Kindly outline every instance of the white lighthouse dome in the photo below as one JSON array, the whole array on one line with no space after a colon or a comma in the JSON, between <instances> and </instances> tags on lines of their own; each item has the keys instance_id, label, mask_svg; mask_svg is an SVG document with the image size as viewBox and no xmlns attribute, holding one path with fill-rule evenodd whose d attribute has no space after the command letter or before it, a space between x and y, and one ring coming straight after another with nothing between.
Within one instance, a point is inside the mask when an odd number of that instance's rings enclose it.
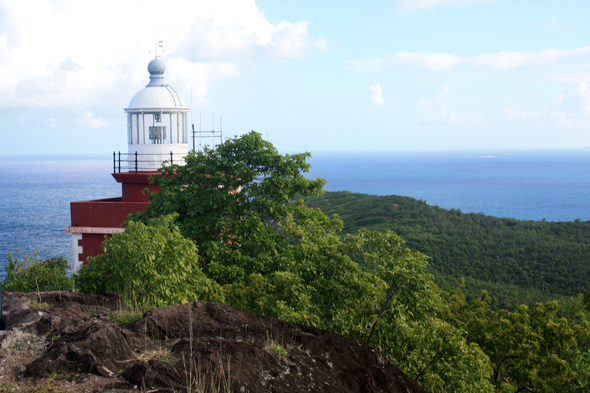
<instances>
[{"instance_id":1,"label":"white lighthouse dome","mask_svg":"<svg viewBox=\"0 0 590 393\"><path fill-rule=\"evenodd\" d=\"M175 89L168 85L156 86L150 86L148 85L134 96L125 111L131 112L152 109L177 109L186 108L184 102Z\"/></svg>"},{"instance_id":2,"label":"white lighthouse dome","mask_svg":"<svg viewBox=\"0 0 590 393\"><path fill-rule=\"evenodd\" d=\"M146 109L186 109L185 103L173 87L164 83L164 76L166 68L165 64L160 58L156 58L148 64L148 71L150 74L150 81L146 87L138 92L132 99L126 109L127 112L131 112L140 111Z\"/></svg>"}]
</instances>

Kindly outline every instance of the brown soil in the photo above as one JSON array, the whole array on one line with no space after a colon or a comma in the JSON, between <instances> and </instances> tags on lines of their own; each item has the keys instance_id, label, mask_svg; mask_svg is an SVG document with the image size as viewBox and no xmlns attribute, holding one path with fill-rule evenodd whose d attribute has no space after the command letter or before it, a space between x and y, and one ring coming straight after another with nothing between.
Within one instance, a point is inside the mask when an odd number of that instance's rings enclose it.
<instances>
[{"instance_id":1,"label":"brown soil","mask_svg":"<svg viewBox=\"0 0 590 393\"><path fill-rule=\"evenodd\" d=\"M116 294L95 295L61 292L37 294L4 293L4 313L8 329L0 334L0 391L51 392L256 392L386 392L423 393L421 387L402 372L395 364L372 348L336 334L311 327L293 324L274 318L252 314L227 305L199 302L147 310L138 321L123 327L112 321L122 303Z\"/></svg>"}]
</instances>

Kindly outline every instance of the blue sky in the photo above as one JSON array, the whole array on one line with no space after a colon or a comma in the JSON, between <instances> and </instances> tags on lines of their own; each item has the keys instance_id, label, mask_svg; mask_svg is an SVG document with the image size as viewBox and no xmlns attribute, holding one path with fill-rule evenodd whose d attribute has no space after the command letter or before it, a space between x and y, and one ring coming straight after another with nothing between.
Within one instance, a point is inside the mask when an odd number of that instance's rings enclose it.
<instances>
[{"instance_id":1,"label":"blue sky","mask_svg":"<svg viewBox=\"0 0 590 393\"><path fill-rule=\"evenodd\" d=\"M236 135L253 129L262 133L283 152L316 151L423 151L572 149L590 148L590 23L590 1L501 0L279 1L195 1L173 0L164 3L150 0L104 1L0 0L0 154L106 154L127 148L123 108L148 81L147 63L151 60L155 29L165 44L163 58L169 68L168 82L175 86L189 106L191 85L195 120L201 110L204 128L210 127L212 113L223 115L224 134Z\"/></svg>"}]
</instances>

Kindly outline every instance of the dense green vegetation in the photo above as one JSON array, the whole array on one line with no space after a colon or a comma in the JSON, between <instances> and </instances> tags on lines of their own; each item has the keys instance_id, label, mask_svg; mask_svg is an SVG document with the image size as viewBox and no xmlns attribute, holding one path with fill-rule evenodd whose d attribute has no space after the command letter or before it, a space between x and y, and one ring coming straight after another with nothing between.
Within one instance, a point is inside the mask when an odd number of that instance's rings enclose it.
<instances>
[{"instance_id":1,"label":"dense green vegetation","mask_svg":"<svg viewBox=\"0 0 590 393\"><path fill-rule=\"evenodd\" d=\"M465 290L471 299L484 288L491 294L494 308L513 308L520 304L532 305L564 296L573 296L586 291L590 280L590 222L548 222L522 221L444 209L428 205L423 201L401 196L376 196L346 192L328 192L324 195L306 199L310 206L319 207L328 215L338 214L344 223L343 233L354 233L363 228L381 231L391 230L406 240L408 246L429 256L430 270L435 276L435 281L444 289L456 288L462 277L466 279Z\"/></svg>"},{"instance_id":2,"label":"dense green vegetation","mask_svg":"<svg viewBox=\"0 0 590 393\"><path fill-rule=\"evenodd\" d=\"M588 309L583 305L582 296L564 298L559 302L538 303L532 309L522 305L513 311L502 310L494 311L489 309L489 298L485 292L469 303L459 289L445 294L444 319L465 330L468 343L476 344L486 353L493 368L492 382L498 392L587 392L590 388L590 326Z\"/></svg>"},{"instance_id":3,"label":"dense green vegetation","mask_svg":"<svg viewBox=\"0 0 590 393\"><path fill-rule=\"evenodd\" d=\"M22 260L13 257L12 252L7 254L7 262L5 269L7 274L2 284L3 291L26 292L33 292L63 290L74 290L74 283L73 279L67 276L66 272L69 267L68 261L64 257L44 259L39 257L41 253L38 249L34 249L30 253L26 253ZM16 251L21 252L18 248Z\"/></svg>"},{"instance_id":4,"label":"dense green vegetation","mask_svg":"<svg viewBox=\"0 0 590 393\"><path fill-rule=\"evenodd\" d=\"M334 331L378 348L429 390L454 392L493 391L491 364L478 345L468 343L462 329L442 319L440 313L442 301L440 291L426 271L426 257L405 247L403 240L395 234L366 231L344 237L339 235L343 223L336 217L328 217L319 209L309 208L299 196L320 195L325 180L308 180L303 175L308 169L307 154L281 155L257 133L253 132L208 150L188 156L184 166L171 165L162 169L162 176L154 179L163 192L150 195L151 203L146 213L132 215L130 227L149 233L159 216L167 222L170 212L174 212L173 224L168 230L182 235L196 246L197 258L185 254L184 266L190 265L191 272L200 277L204 273L212 290L198 297L207 299L221 287L222 301L249 311ZM159 253L134 251L139 243L145 251L171 248L160 238L143 237L138 244L135 236L130 236L116 247L106 241L107 254L92 260L91 265L96 261L108 261L112 270L126 269L132 261L143 258L159 258ZM169 301L164 279L161 285L153 281L149 300L136 297L137 301ZM101 280L100 275L85 276L84 271L78 282L94 285ZM109 282L113 274L103 271L103 281ZM369 270L363 270L357 262L361 262ZM169 270L164 270L162 276L170 275ZM130 244L126 252L124 243Z\"/></svg>"},{"instance_id":5,"label":"dense green vegetation","mask_svg":"<svg viewBox=\"0 0 590 393\"><path fill-rule=\"evenodd\" d=\"M197 300L223 302L256 313L330 330L373 346L431 392L582 392L590 389L590 294L506 310L490 308L491 300L486 291L468 299L463 292L481 286L496 267L488 263L486 273L473 277L463 280L435 266L432 270L456 288L443 292L432 279L426 254L413 250L398 236L384 227L401 222L400 216L415 221L415 229L406 221L407 236L423 246L430 244L419 239L459 241L455 232L481 234L474 224L487 218L445 211L408 198L386 197L387 204L381 204L378 197L333 192L321 197L323 179L309 180L302 175L308 170L307 154L281 155L255 131L213 149L189 155L184 166L172 165L160 169L163 175L154 179L163 192L149 195L152 202L146 213L131 215L123 234L117 234L103 243L106 253L93 258L75 279L78 290L89 292L116 290L136 306L147 307ZM44 267L43 260L28 260L26 264L11 265L13 272L4 283L5 288L18 279L34 291L38 281L37 274L24 274ZM492 289L518 297L524 289L516 279L510 286L492 282ZM469 238L453 246L465 253L477 247L481 256L492 252ZM494 225L481 224L491 236L499 236L499 228L515 220L493 221ZM304 199L327 210L339 208L347 223L305 203ZM439 223L438 234L454 233L449 238L438 238L425 229L427 223ZM538 236L556 241L560 236L540 230ZM519 239L527 236L513 233L512 238ZM368 230L361 226L372 226L380 231ZM533 296L548 296L545 291Z\"/></svg>"},{"instance_id":6,"label":"dense green vegetation","mask_svg":"<svg viewBox=\"0 0 590 393\"><path fill-rule=\"evenodd\" d=\"M104 241L103 245L109 252L92 258L92 263L83 266L79 274L75 277L77 289L83 292L90 293L118 292L128 299L144 308L149 308L200 300L219 301L223 300L220 286L205 276L196 263L198 259L197 248L194 243L181 235L178 229L173 223L175 216L169 215L148 220L148 225L138 222L128 222L124 233Z\"/></svg>"}]
</instances>

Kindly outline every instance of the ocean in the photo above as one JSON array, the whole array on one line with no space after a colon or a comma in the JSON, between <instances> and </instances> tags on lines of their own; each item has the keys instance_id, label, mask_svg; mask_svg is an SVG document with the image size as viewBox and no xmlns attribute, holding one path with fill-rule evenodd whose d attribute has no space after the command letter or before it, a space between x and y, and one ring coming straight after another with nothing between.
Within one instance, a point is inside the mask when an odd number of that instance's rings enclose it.
<instances>
[{"instance_id":1,"label":"ocean","mask_svg":"<svg viewBox=\"0 0 590 393\"><path fill-rule=\"evenodd\" d=\"M501 152L405 153L362 154L358 153L314 153L310 161L312 166L308 177L324 177L328 182L324 188L329 191L347 190L358 193L381 195L403 195L423 200L432 205L469 212L481 212L487 215L520 219L556 221L590 220L590 151L577 150L554 152ZM70 235L63 231L70 223L69 202L121 196L121 187L112 177L112 159L105 157L84 158L76 157L59 158L49 156L0 158L0 280L5 277L6 252L21 256L35 248L48 251L42 257L63 256L72 261ZM19 254L14 251L18 248L23 251Z\"/></svg>"}]
</instances>

